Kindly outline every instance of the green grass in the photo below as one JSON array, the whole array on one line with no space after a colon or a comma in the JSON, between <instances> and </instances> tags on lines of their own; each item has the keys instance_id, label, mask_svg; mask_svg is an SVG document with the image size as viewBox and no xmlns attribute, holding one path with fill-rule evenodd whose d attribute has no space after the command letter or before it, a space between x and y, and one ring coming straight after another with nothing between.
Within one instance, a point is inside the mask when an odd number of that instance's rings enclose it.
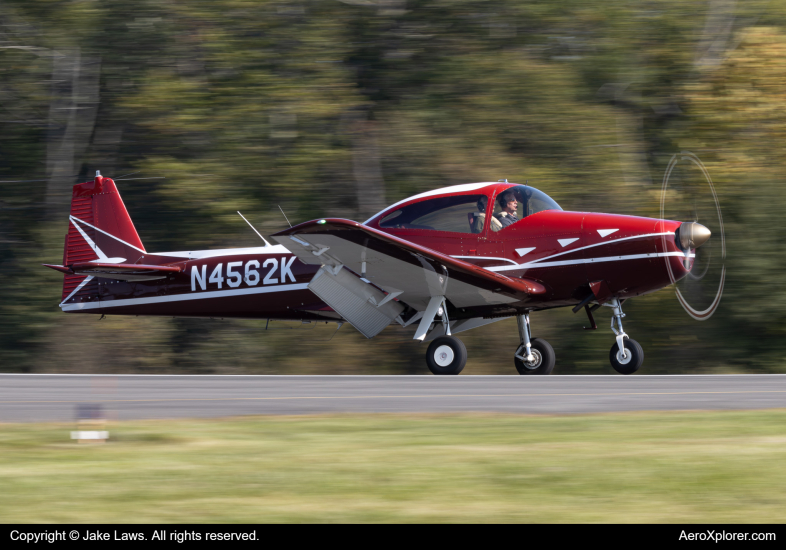
<instances>
[{"instance_id":1,"label":"green grass","mask_svg":"<svg viewBox=\"0 0 786 550\"><path fill-rule=\"evenodd\" d=\"M335 415L300 417L255 417L209 420L123 422L110 424L111 441L104 445L79 445L68 440L70 424L0 424L0 522L10 522L500 522L783 522L786 508L786 409L748 412L642 413L571 416L457 415Z\"/></svg>"}]
</instances>

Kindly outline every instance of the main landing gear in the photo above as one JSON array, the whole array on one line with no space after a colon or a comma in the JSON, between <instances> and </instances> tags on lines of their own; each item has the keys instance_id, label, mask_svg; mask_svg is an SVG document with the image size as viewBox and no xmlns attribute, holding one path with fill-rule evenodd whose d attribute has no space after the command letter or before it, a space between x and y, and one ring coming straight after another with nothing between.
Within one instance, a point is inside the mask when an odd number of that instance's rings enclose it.
<instances>
[{"instance_id":1,"label":"main landing gear","mask_svg":"<svg viewBox=\"0 0 786 550\"><path fill-rule=\"evenodd\" d=\"M529 313L516 316L521 342L514 355L514 362L516 369L520 375L546 375L551 373L555 364L555 354L553 349L547 341L537 338L531 338L529 318Z\"/></svg>"},{"instance_id":2,"label":"main landing gear","mask_svg":"<svg viewBox=\"0 0 786 550\"><path fill-rule=\"evenodd\" d=\"M518 325L521 342L514 355L514 363L519 375L548 375L553 371L555 364L555 354L553 349L547 341L537 338L531 338L529 319L529 313L516 316ZM429 370L436 375L457 375L463 370L467 359L467 351L462 341L452 336L441 336L432 341L428 348L426 357Z\"/></svg>"},{"instance_id":3,"label":"main landing gear","mask_svg":"<svg viewBox=\"0 0 786 550\"><path fill-rule=\"evenodd\" d=\"M610 351L610 361L613 367L618 373L627 375L635 373L642 365L644 356L642 347L634 340L630 339L623 329L621 319L626 316L622 311L620 302L616 297L607 303L603 304L613 308L613 315L611 321L611 329L615 334L616 342Z\"/></svg>"},{"instance_id":4,"label":"main landing gear","mask_svg":"<svg viewBox=\"0 0 786 550\"><path fill-rule=\"evenodd\" d=\"M437 315L441 317L444 335L433 340L428 348L426 357L429 370L436 375L457 375L464 369L467 358L467 350L462 341L451 335L450 324L447 313L447 305L444 296L432 297L417 332L422 333L420 338L416 335L416 339L420 339L426 334L428 328Z\"/></svg>"},{"instance_id":5,"label":"main landing gear","mask_svg":"<svg viewBox=\"0 0 786 550\"><path fill-rule=\"evenodd\" d=\"M462 341L455 337L451 336L441 336L432 341L428 348L426 357L429 370L436 375L458 375L463 369L466 363L467 357L467 351L465 346Z\"/></svg>"}]
</instances>

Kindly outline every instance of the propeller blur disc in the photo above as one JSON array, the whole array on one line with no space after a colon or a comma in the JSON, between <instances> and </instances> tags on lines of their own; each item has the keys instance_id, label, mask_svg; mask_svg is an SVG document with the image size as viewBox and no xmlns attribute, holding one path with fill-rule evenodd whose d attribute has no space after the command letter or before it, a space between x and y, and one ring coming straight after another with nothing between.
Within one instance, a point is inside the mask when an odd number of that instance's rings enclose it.
<instances>
[{"instance_id":1,"label":"propeller blur disc","mask_svg":"<svg viewBox=\"0 0 786 550\"><path fill-rule=\"evenodd\" d=\"M691 317L701 321L709 319L719 306L725 282L725 236L720 204L709 174L699 159L690 152L680 152L671 158L663 179L659 218L685 222L697 222L708 228L712 234L708 241L698 248L687 251L685 264L690 270L688 275L677 281L668 260L666 264L680 304Z\"/></svg>"}]
</instances>

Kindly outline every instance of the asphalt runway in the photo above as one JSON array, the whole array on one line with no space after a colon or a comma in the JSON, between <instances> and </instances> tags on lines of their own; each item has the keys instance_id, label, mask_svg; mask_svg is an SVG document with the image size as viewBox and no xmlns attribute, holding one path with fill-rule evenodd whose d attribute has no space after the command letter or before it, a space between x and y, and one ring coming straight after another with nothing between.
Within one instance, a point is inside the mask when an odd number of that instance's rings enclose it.
<instances>
[{"instance_id":1,"label":"asphalt runway","mask_svg":"<svg viewBox=\"0 0 786 550\"><path fill-rule=\"evenodd\" d=\"M655 410L733 410L771 408L786 408L786 375L627 376L548 376L544 377L486 376L437 377L433 376L278 376L14 375L0 375L0 422L73 421L78 404L100 404L109 419L126 420L137 419L333 413L372 413L501 412L531 414L566 414Z\"/></svg>"}]
</instances>

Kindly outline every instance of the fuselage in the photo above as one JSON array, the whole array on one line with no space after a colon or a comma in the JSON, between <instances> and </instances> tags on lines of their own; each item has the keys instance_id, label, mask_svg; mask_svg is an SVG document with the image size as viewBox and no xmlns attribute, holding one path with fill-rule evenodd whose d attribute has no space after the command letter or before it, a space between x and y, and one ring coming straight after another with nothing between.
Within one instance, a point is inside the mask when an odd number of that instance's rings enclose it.
<instances>
[{"instance_id":1,"label":"fuselage","mask_svg":"<svg viewBox=\"0 0 786 550\"><path fill-rule=\"evenodd\" d=\"M503 231L474 234L396 228L382 229L393 235L509 277L525 277L543 284L548 291L525 303L529 311L577 304L589 294L591 283L603 282L603 288L616 297L628 298L653 292L686 275L685 255L676 244L674 234L681 222L619 215L545 210L523 218ZM339 316L306 287L319 267L302 263L282 245L257 248L141 254L134 263L177 266L181 270L162 279L147 281L120 281L95 277L61 304L63 310L69 312L145 315L302 320L341 320ZM461 312L460 317L488 316L497 314L489 308Z\"/></svg>"}]
</instances>

